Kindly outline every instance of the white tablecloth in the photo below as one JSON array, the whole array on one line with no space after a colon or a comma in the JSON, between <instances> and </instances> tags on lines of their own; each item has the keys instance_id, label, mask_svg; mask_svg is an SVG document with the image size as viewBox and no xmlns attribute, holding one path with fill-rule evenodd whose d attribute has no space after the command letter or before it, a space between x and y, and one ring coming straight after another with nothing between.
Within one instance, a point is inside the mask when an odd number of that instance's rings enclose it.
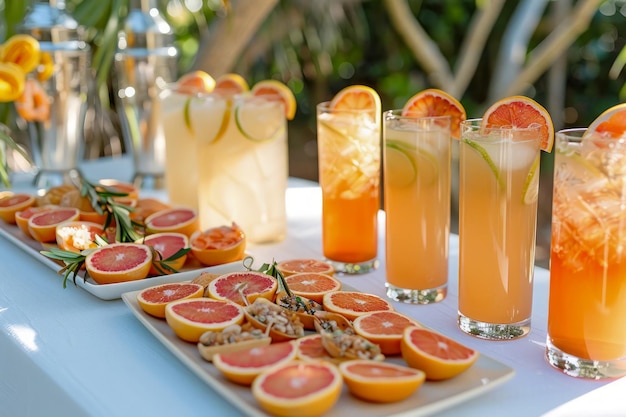
<instances>
[{"instance_id":1,"label":"white tablecloth","mask_svg":"<svg viewBox=\"0 0 626 417\"><path fill-rule=\"evenodd\" d=\"M0 239L0 374L0 416L123 416L136 415L167 416L238 416L240 412L217 395L152 336L132 314L121 300L103 301L78 287L62 288L60 276L6 240ZM626 407L618 395L626 392L626 379L611 383L580 380L563 375L550 367L544 359L549 271L536 267L532 330L527 337L515 341L499 342L483 341L464 334L456 327L458 251L458 236L452 235L450 241L449 295L442 303L425 306L395 304L398 310L515 369L516 375L500 387L438 414L442 416L540 416L558 407L549 417L605 415L626 416ZM249 248L259 262L299 257L321 258L320 212L321 196L319 189L309 182L291 179L288 195L289 236L283 242L271 245L256 245ZM380 268L369 275L342 277L344 282L360 290L384 296L384 274L383 215L381 211ZM83 169L91 179L107 177L129 180L127 160L90 163Z\"/></svg>"}]
</instances>

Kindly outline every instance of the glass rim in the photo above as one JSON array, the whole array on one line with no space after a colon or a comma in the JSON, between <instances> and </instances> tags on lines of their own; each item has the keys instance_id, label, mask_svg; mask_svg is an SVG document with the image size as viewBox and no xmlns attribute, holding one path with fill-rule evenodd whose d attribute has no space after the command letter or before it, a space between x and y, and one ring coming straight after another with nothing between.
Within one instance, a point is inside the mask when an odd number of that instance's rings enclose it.
<instances>
[{"instance_id":1,"label":"glass rim","mask_svg":"<svg viewBox=\"0 0 626 417\"><path fill-rule=\"evenodd\" d=\"M405 119L410 120L449 120L452 124L452 116L448 115L440 116L421 116L401 115L403 109L391 109L383 111L383 116L384 120L401 120Z\"/></svg>"},{"instance_id":2,"label":"glass rim","mask_svg":"<svg viewBox=\"0 0 626 417\"><path fill-rule=\"evenodd\" d=\"M533 124L527 127L500 126L487 126L486 129L491 132L504 131L531 132L540 130L542 126L538 124ZM474 131L480 130L484 129L482 123L483 118L473 118L461 121L460 125L461 131L469 130Z\"/></svg>"},{"instance_id":3,"label":"glass rim","mask_svg":"<svg viewBox=\"0 0 626 417\"><path fill-rule=\"evenodd\" d=\"M572 127L559 130L560 131L555 132L555 141L571 143L582 143L586 139L592 140L596 144L602 144L601 147L611 147L617 145L623 146L622 145L626 144L626 137L615 138L603 136L599 134L592 135L587 138L583 137L587 131L587 128L581 127Z\"/></svg>"},{"instance_id":4,"label":"glass rim","mask_svg":"<svg viewBox=\"0 0 626 417\"><path fill-rule=\"evenodd\" d=\"M345 113L355 113L359 114L366 113L372 113L372 109L334 109L330 107L332 101L328 100L329 101L324 101L317 104L316 107L318 113L321 112Z\"/></svg>"}]
</instances>

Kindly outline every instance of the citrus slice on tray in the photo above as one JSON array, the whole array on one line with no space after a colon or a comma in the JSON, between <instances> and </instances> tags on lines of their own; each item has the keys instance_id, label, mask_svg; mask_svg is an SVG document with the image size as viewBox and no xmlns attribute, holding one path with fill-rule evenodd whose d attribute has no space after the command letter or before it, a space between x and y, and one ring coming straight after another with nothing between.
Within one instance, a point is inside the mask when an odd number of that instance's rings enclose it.
<instances>
[{"instance_id":1,"label":"citrus slice on tray","mask_svg":"<svg viewBox=\"0 0 626 417\"><path fill-rule=\"evenodd\" d=\"M366 360L352 360L339 363L339 369L350 392L357 397L369 401L381 403L387 403L401 401L412 395L423 383L425 379L425 373L420 370L391 363Z\"/></svg>"},{"instance_id":2,"label":"citrus slice on tray","mask_svg":"<svg viewBox=\"0 0 626 417\"><path fill-rule=\"evenodd\" d=\"M173 232L162 232L145 236L140 243L147 245L153 248L156 252L153 256L153 263L149 274L156 275L164 275L178 272L184 265L187 259L187 254L185 253L174 259L169 259L183 250L189 248L189 238L185 234Z\"/></svg>"},{"instance_id":3,"label":"citrus slice on tray","mask_svg":"<svg viewBox=\"0 0 626 417\"><path fill-rule=\"evenodd\" d=\"M269 100L277 100L283 103L285 116L289 121L294 119L296 111L296 101L292 91L282 82L275 80L264 80L256 83L251 90L252 95L258 97L262 97Z\"/></svg>"},{"instance_id":4,"label":"citrus slice on tray","mask_svg":"<svg viewBox=\"0 0 626 417\"><path fill-rule=\"evenodd\" d=\"M25 209L21 211L15 212L15 219L16 223L19 228L24 234L30 238L33 238L28 227L28 220L36 213L44 211L48 211L56 207L52 205L47 205L42 207L36 206L32 206Z\"/></svg>"},{"instance_id":5,"label":"citrus slice on tray","mask_svg":"<svg viewBox=\"0 0 626 417\"><path fill-rule=\"evenodd\" d=\"M287 276L285 279L288 287L293 294L304 297L317 303L322 304L324 295L331 292L338 291L342 288L342 283L337 279L325 274L314 272L302 272Z\"/></svg>"},{"instance_id":6,"label":"citrus slice on tray","mask_svg":"<svg viewBox=\"0 0 626 417\"><path fill-rule=\"evenodd\" d=\"M140 306L146 313L159 318L165 318L165 308L168 303L178 300L196 298L202 297L205 288L201 284L179 282L181 283L168 283L147 288L141 291L137 295L137 301Z\"/></svg>"},{"instance_id":7,"label":"citrus slice on tray","mask_svg":"<svg viewBox=\"0 0 626 417\"><path fill-rule=\"evenodd\" d=\"M368 111L373 119L377 121L380 119L381 105L380 97L376 91L370 87L362 85L353 85L344 88L335 95L331 101L329 106L331 110L363 110Z\"/></svg>"},{"instance_id":8,"label":"citrus slice on tray","mask_svg":"<svg viewBox=\"0 0 626 417\"><path fill-rule=\"evenodd\" d=\"M536 138L540 141L540 149L546 152L551 152L554 140L554 128L551 117L546 109L534 100L524 96L512 96L500 100L490 106L484 114L482 120L482 126L484 129L489 128L529 128L533 126L538 126L540 131L540 137Z\"/></svg>"},{"instance_id":9,"label":"citrus slice on tray","mask_svg":"<svg viewBox=\"0 0 626 417\"><path fill-rule=\"evenodd\" d=\"M315 259L305 258L300 259L291 259L278 262L277 269L286 277L295 273L308 272L314 272L329 275L334 275L334 267L330 264L326 262Z\"/></svg>"},{"instance_id":10,"label":"citrus slice on tray","mask_svg":"<svg viewBox=\"0 0 626 417\"><path fill-rule=\"evenodd\" d=\"M252 394L263 409L272 415L284 417L297 416L319 416L329 411L337 402L341 393L343 383L341 374L335 365L324 362L308 362L292 361L266 370L257 377L252 384Z\"/></svg>"},{"instance_id":11,"label":"citrus slice on tray","mask_svg":"<svg viewBox=\"0 0 626 417\"><path fill-rule=\"evenodd\" d=\"M159 211L149 216L145 221L146 229L148 233L171 232L181 233L186 235L189 237L200 228L200 223L198 214L196 210L190 208L179 207Z\"/></svg>"},{"instance_id":12,"label":"citrus slice on tray","mask_svg":"<svg viewBox=\"0 0 626 417\"><path fill-rule=\"evenodd\" d=\"M60 249L77 253L87 249L92 249L97 247L96 240L96 236L104 236L105 232L101 224L84 221L72 221L65 222L56 226L56 241L57 245Z\"/></svg>"},{"instance_id":13,"label":"citrus slice on tray","mask_svg":"<svg viewBox=\"0 0 626 417\"><path fill-rule=\"evenodd\" d=\"M372 294L363 293L354 291L335 291L324 295L323 300L323 306L326 311L343 315L350 320L354 320L359 316L372 311L393 311L394 309L391 303L379 296Z\"/></svg>"},{"instance_id":14,"label":"citrus slice on tray","mask_svg":"<svg viewBox=\"0 0 626 417\"><path fill-rule=\"evenodd\" d=\"M626 138L626 103L621 103L606 110L595 119L587 129L584 135L585 137L592 134L600 136L602 138L610 138L615 139L622 138Z\"/></svg>"},{"instance_id":15,"label":"citrus slice on tray","mask_svg":"<svg viewBox=\"0 0 626 417\"><path fill-rule=\"evenodd\" d=\"M28 220L28 226L30 234L35 240L43 243L56 242L56 226L64 222L78 220L81 212L76 208L58 208L52 208L51 210L39 212L31 216Z\"/></svg>"},{"instance_id":16,"label":"citrus slice on tray","mask_svg":"<svg viewBox=\"0 0 626 417\"><path fill-rule=\"evenodd\" d=\"M249 91L249 86L247 82L241 75L234 73L226 73L216 79L215 83L215 87L213 92L221 96L226 98L230 98L236 95Z\"/></svg>"},{"instance_id":17,"label":"citrus slice on tray","mask_svg":"<svg viewBox=\"0 0 626 417\"><path fill-rule=\"evenodd\" d=\"M322 341L322 335L318 333L312 334L296 339L297 351L296 358L305 361L322 361L320 360L335 362L335 358L332 357L325 348Z\"/></svg>"},{"instance_id":18,"label":"citrus slice on tray","mask_svg":"<svg viewBox=\"0 0 626 417\"><path fill-rule=\"evenodd\" d=\"M242 307L232 302L225 300L218 300L203 297L178 300L167 303L165 310L165 316L167 323L177 336L181 339L190 342L197 343L204 332L209 331L220 331L229 326L235 324L241 324L244 319L244 313Z\"/></svg>"},{"instance_id":19,"label":"citrus slice on tray","mask_svg":"<svg viewBox=\"0 0 626 417\"><path fill-rule=\"evenodd\" d=\"M130 243L114 243L94 249L85 257L85 267L90 277L98 284L108 284L124 282L144 279L148 276L152 261L152 253L150 248L146 245Z\"/></svg>"},{"instance_id":20,"label":"citrus slice on tray","mask_svg":"<svg viewBox=\"0 0 626 417\"><path fill-rule=\"evenodd\" d=\"M237 224L233 223L232 226L221 226L208 229L204 231L197 231L191 236L190 243L192 252L197 260L204 265L211 266L233 262L242 259L245 253L246 243L246 236Z\"/></svg>"},{"instance_id":21,"label":"citrus slice on tray","mask_svg":"<svg viewBox=\"0 0 626 417\"><path fill-rule=\"evenodd\" d=\"M466 112L463 106L458 100L441 90L437 89L426 89L414 95L407 101L402 110L402 116L419 117L450 116L451 120L451 136L456 139L460 139L460 123L466 119Z\"/></svg>"},{"instance_id":22,"label":"citrus slice on tray","mask_svg":"<svg viewBox=\"0 0 626 417\"><path fill-rule=\"evenodd\" d=\"M15 215L17 212L22 211L36 204L36 200L35 197L29 194L21 193L10 195L0 198L0 218L8 224L16 224Z\"/></svg>"},{"instance_id":23,"label":"citrus slice on tray","mask_svg":"<svg viewBox=\"0 0 626 417\"><path fill-rule=\"evenodd\" d=\"M243 271L239 272L233 272L222 275L210 282L207 288L208 295L213 298L223 300L229 300L240 305L245 305L253 303L259 297L272 300L278 286L276 279L264 273L253 271Z\"/></svg>"},{"instance_id":24,"label":"citrus slice on tray","mask_svg":"<svg viewBox=\"0 0 626 417\"><path fill-rule=\"evenodd\" d=\"M280 342L240 351L217 353L212 357L212 361L215 367L228 379L233 382L243 385L251 385L254 379L264 371L280 364L293 360L296 355L297 348L295 344L291 342Z\"/></svg>"},{"instance_id":25,"label":"citrus slice on tray","mask_svg":"<svg viewBox=\"0 0 626 417\"><path fill-rule=\"evenodd\" d=\"M419 323L409 317L395 311L376 311L361 315L354 320L353 324L355 332L371 342L379 345L382 353L386 355L396 355L401 353L401 345L404 329L410 326L416 326L421 327Z\"/></svg>"},{"instance_id":26,"label":"citrus slice on tray","mask_svg":"<svg viewBox=\"0 0 626 417\"><path fill-rule=\"evenodd\" d=\"M475 363L479 356L478 352L432 330L418 327L407 327L404 331L401 346L402 357L410 367L425 371L427 380L442 380L451 378L465 371Z\"/></svg>"}]
</instances>

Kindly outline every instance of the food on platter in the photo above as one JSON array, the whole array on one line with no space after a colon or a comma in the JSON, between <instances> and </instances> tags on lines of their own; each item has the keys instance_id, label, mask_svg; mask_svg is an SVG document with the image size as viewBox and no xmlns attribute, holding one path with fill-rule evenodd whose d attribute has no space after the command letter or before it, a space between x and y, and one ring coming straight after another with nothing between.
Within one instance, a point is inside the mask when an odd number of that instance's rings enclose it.
<instances>
[{"instance_id":1,"label":"food on platter","mask_svg":"<svg viewBox=\"0 0 626 417\"><path fill-rule=\"evenodd\" d=\"M219 300L203 297L198 298L186 299L173 301L166 304L165 313L165 319L176 335L182 339L189 342L198 343L202 335L207 331L221 331L230 325L241 324L244 320L244 312L243 308L237 304L227 300Z\"/></svg>"},{"instance_id":2,"label":"food on platter","mask_svg":"<svg viewBox=\"0 0 626 417\"><path fill-rule=\"evenodd\" d=\"M137 294L137 302L145 312L155 317L161 318L165 318L165 308L167 304L173 301L192 298L198 298L202 296L204 292L204 287L200 284L185 282L179 283L168 283L146 288Z\"/></svg>"},{"instance_id":3,"label":"food on platter","mask_svg":"<svg viewBox=\"0 0 626 417\"><path fill-rule=\"evenodd\" d=\"M409 326L413 326L422 327L419 323L411 318L395 311L374 311L360 316L355 319L353 323L355 333L379 345L383 354L388 355L397 355L401 353L401 345L404 329Z\"/></svg>"},{"instance_id":4,"label":"food on platter","mask_svg":"<svg viewBox=\"0 0 626 417\"><path fill-rule=\"evenodd\" d=\"M0 218L7 223L14 224L16 223L15 216L17 212L27 209L35 204L36 201L34 197L28 194L22 194L11 194L0 198Z\"/></svg>"},{"instance_id":5,"label":"food on platter","mask_svg":"<svg viewBox=\"0 0 626 417\"><path fill-rule=\"evenodd\" d=\"M268 332L273 342L279 342L293 340L305 335L304 327L298 316L293 312L281 307L273 302L263 298L257 298L253 303L245 308L245 315L248 321L252 326Z\"/></svg>"},{"instance_id":6,"label":"food on platter","mask_svg":"<svg viewBox=\"0 0 626 417\"><path fill-rule=\"evenodd\" d=\"M323 296L323 305L325 310L343 315L350 320L354 320L359 316L372 311L390 311L394 310L393 304L379 296L372 294L367 294L354 291L334 291Z\"/></svg>"},{"instance_id":7,"label":"food on platter","mask_svg":"<svg viewBox=\"0 0 626 417\"><path fill-rule=\"evenodd\" d=\"M201 231L199 230L192 234L190 240L192 253L196 259L206 266L210 266L232 262L243 259L245 254L246 242L246 237L244 233L238 225L234 223L230 226L224 226L214 227Z\"/></svg>"},{"instance_id":8,"label":"food on platter","mask_svg":"<svg viewBox=\"0 0 626 417\"><path fill-rule=\"evenodd\" d=\"M146 245L131 243L115 243L101 246L89 251L84 260L87 272L94 281L100 284L107 284L123 282L143 279L148 276L152 263L152 250Z\"/></svg>"},{"instance_id":9,"label":"food on platter","mask_svg":"<svg viewBox=\"0 0 626 417\"><path fill-rule=\"evenodd\" d=\"M237 352L247 350L251 348L269 345L272 341L265 331L253 327L248 323L241 325L231 325L220 331L208 331L202 334L198 343L198 349L202 357L208 361L212 361L214 355L218 353L227 352Z\"/></svg>"},{"instance_id":10,"label":"food on platter","mask_svg":"<svg viewBox=\"0 0 626 417\"><path fill-rule=\"evenodd\" d=\"M278 262L277 269L286 277L296 273L309 272L314 272L329 275L334 275L334 267L329 263L315 259L305 258L301 259L289 259Z\"/></svg>"},{"instance_id":11,"label":"food on platter","mask_svg":"<svg viewBox=\"0 0 626 417\"><path fill-rule=\"evenodd\" d=\"M228 300L244 306L255 302L257 298L262 298L267 300L273 299L278 285L274 278L260 272L254 271L242 271L225 274L215 279L210 282L207 289L210 297L217 299Z\"/></svg>"},{"instance_id":12,"label":"food on platter","mask_svg":"<svg viewBox=\"0 0 626 417\"><path fill-rule=\"evenodd\" d=\"M285 281L292 293L299 296L305 297L319 304L323 304L323 296L327 293L340 290L342 288L342 284L340 280L324 273L312 272L300 272L285 277Z\"/></svg>"}]
</instances>

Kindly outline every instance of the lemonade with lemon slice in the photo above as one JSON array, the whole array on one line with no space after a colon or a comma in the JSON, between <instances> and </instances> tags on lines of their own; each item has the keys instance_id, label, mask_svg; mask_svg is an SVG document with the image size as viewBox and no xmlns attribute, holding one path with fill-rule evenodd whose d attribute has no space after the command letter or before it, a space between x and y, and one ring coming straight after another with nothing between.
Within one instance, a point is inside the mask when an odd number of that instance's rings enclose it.
<instances>
[{"instance_id":1,"label":"lemonade with lemon slice","mask_svg":"<svg viewBox=\"0 0 626 417\"><path fill-rule=\"evenodd\" d=\"M368 272L377 266L377 247L378 243L377 214L380 206L379 197L380 171L380 102L376 93L371 89L360 86L352 86L335 96L335 101L319 103L317 107L317 129L319 180L322 191L323 214L322 219L323 254L337 271L356 274ZM362 108L358 108L362 99L367 104ZM352 103L353 98L357 105Z\"/></svg>"},{"instance_id":2,"label":"lemonade with lemon slice","mask_svg":"<svg viewBox=\"0 0 626 417\"><path fill-rule=\"evenodd\" d=\"M450 223L451 120L448 116L419 118L403 116L400 111L386 111L384 115L384 206L386 214L386 275L387 295L397 301L426 304L443 300L447 292L448 270L448 242Z\"/></svg>"},{"instance_id":3,"label":"lemonade with lemon slice","mask_svg":"<svg viewBox=\"0 0 626 417\"><path fill-rule=\"evenodd\" d=\"M459 233L460 237L459 276L459 325L463 331L485 339L513 339L527 334L530 329L536 229L541 126L537 125L528 127L488 126L480 118L461 123L462 133L460 146Z\"/></svg>"}]
</instances>

